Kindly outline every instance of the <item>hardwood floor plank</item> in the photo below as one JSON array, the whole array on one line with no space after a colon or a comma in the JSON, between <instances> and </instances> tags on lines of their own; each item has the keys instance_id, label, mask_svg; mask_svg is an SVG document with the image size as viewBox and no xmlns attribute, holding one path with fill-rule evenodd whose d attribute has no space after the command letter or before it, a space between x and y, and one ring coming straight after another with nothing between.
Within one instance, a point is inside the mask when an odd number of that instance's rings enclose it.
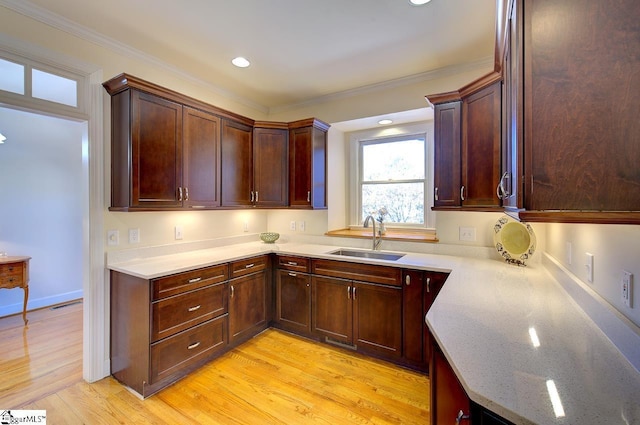
<instances>
[{"instance_id":1,"label":"hardwood floor plank","mask_svg":"<svg viewBox=\"0 0 640 425\"><path fill-rule=\"evenodd\" d=\"M48 422L54 424L143 424L228 425L300 424L323 425L362 424L429 424L429 379L424 375L343 349L322 344L277 330L270 329L206 365L169 387L143 401L110 376L92 384L82 381L82 303L56 310L46 309L30 312L28 329L20 325L21 317L0 318L0 338L3 342L3 350L0 354L0 408L43 409L47 411Z\"/></svg>"}]
</instances>

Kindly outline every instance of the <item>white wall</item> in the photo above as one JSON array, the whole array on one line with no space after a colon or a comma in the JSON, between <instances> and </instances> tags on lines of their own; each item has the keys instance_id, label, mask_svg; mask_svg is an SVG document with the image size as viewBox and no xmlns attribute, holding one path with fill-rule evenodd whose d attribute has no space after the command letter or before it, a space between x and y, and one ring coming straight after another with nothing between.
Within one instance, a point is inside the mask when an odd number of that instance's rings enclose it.
<instances>
[{"instance_id":1,"label":"white wall","mask_svg":"<svg viewBox=\"0 0 640 425\"><path fill-rule=\"evenodd\" d=\"M82 297L82 236L83 186L83 166L82 147L84 124L0 107L0 130L8 139L0 148L0 247L0 251L5 251L10 255L23 255L30 256L29 310ZM0 299L0 316L22 311L23 290L19 289L3 290Z\"/></svg>"},{"instance_id":2,"label":"white wall","mask_svg":"<svg viewBox=\"0 0 640 425\"><path fill-rule=\"evenodd\" d=\"M547 238L547 252L600 295L614 307L640 327L640 225L605 225L583 224L567 224L553 223L548 225ZM624 269L634 274L635 282L632 308L628 308L623 304L621 296L621 283ZM587 270L585 266L585 260L587 251L594 255L594 281L589 283L587 277ZM571 244L572 257L569 263L567 242Z\"/></svg>"}]
</instances>

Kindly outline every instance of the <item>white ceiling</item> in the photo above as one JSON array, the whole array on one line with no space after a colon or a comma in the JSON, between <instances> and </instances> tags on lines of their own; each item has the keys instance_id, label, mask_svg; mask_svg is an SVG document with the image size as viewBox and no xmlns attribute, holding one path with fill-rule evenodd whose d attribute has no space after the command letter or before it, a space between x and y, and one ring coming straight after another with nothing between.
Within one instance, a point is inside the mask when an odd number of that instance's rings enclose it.
<instances>
[{"instance_id":1,"label":"white ceiling","mask_svg":"<svg viewBox=\"0 0 640 425\"><path fill-rule=\"evenodd\" d=\"M423 6L413 6L406 0L112 0L107 2L80 0L30 0L30 5L61 16L94 32L152 56L238 98L247 100L268 110L312 101L321 97L360 88L382 85L409 77L416 78L433 70L481 61L493 55L495 27L495 0L434 0ZM229 63L234 56L244 56L253 63L249 68L239 69Z\"/></svg>"}]
</instances>

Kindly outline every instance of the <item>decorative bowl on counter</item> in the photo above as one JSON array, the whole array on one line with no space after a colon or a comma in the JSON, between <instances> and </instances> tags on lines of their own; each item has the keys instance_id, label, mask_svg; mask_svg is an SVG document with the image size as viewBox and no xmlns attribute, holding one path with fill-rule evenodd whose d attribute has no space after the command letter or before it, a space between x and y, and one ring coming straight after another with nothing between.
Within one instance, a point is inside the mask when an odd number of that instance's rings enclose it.
<instances>
[{"instance_id":1,"label":"decorative bowl on counter","mask_svg":"<svg viewBox=\"0 0 640 425\"><path fill-rule=\"evenodd\" d=\"M264 233L260 233L260 239L266 243L273 243L280 237L279 233L273 232L262 232Z\"/></svg>"}]
</instances>

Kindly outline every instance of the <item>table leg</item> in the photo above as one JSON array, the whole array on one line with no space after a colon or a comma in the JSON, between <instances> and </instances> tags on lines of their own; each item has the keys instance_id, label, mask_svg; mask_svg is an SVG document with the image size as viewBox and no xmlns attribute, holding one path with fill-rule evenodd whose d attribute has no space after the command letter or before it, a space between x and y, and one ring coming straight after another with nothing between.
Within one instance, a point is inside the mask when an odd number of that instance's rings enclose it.
<instances>
[{"instance_id":1,"label":"table leg","mask_svg":"<svg viewBox=\"0 0 640 425\"><path fill-rule=\"evenodd\" d=\"M22 315L25 326L26 326L28 321L26 317L27 306L29 291L28 285L26 285L22 288L24 289L24 294L23 311Z\"/></svg>"}]
</instances>

